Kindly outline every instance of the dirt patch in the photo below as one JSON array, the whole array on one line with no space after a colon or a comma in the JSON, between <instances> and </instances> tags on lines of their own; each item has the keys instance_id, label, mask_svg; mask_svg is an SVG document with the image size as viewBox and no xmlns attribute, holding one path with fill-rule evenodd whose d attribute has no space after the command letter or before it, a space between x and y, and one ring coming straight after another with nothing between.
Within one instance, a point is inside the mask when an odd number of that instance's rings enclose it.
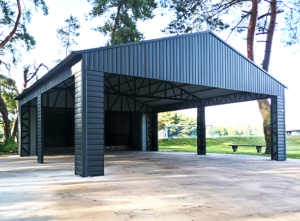
<instances>
[{"instance_id":1,"label":"dirt patch","mask_svg":"<svg viewBox=\"0 0 300 221\"><path fill-rule=\"evenodd\" d=\"M200 156L192 153L146 152L114 152L105 156L105 177L82 178L74 175L74 160L73 156L45 157L45 164L36 164L36 157L20 158L15 156L0 158L0 220L105 220L196 220L300 220L300 160L289 160L285 162L270 161L268 157L234 155L211 154Z\"/></svg>"}]
</instances>

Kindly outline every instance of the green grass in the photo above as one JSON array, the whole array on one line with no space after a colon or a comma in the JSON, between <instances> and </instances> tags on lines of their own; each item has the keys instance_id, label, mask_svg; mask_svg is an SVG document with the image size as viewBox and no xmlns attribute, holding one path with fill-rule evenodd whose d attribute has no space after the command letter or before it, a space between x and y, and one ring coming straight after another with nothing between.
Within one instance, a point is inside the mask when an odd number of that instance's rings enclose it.
<instances>
[{"instance_id":1,"label":"green grass","mask_svg":"<svg viewBox=\"0 0 300 221\"><path fill-rule=\"evenodd\" d=\"M228 145L232 144L261 145L265 145L264 137L252 136L234 136L230 137L225 137L207 138L206 141L207 149L207 153L216 153L237 154L260 155L268 156L263 153L257 153L256 148L254 147L238 147L238 152L233 153L232 148ZM196 152L197 150L196 142L196 138L173 138L169 139L159 139L159 149L161 150L179 152ZM287 158L300 159L300 136L287 136ZM262 152L266 151L264 147Z\"/></svg>"}]
</instances>

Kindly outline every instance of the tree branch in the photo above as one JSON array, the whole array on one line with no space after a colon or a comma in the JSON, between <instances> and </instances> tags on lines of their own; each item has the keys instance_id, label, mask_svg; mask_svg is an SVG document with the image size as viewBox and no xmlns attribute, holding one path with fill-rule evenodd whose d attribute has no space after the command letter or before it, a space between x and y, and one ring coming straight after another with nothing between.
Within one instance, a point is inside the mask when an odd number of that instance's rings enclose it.
<instances>
[{"instance_id":1,"label":"tree branch","mask_svg":"<svg viewBox=\"0 0 300 221\"><path fill-rule=\"evenodd\" d=\"M266 13L266 14L259 16L258 19L259 20L267 16L270 16L272 14L270 13ZM282 13L285 11L281 10L276 12L277 14Z\"/></svg>"},{"instance_id":2,"label":"tree branch","mask_svg":"<svg viewBox=\"0 0 300 221\"><path fill-rule=\"evenodd\" d=\"M6 63L1 60L0 61L0 65L3 64L4 64L6 68L9 72L10 74L10 69L7 63Z\"/></svg>"},{"instance_id":3,"label":"tree branch","mask_svg":"<svg viewBox=\"0 0 300 221\"><path fill-rule=\"evenodd\" d=\"M8 42L13 36L16 32L20 21L22 12L21 7L20 0L17 0L18 10L18 14L17 19L16 21L13 29L10 33L0 44L0 49L2 49Z\"/></svg>"}]
</instances>

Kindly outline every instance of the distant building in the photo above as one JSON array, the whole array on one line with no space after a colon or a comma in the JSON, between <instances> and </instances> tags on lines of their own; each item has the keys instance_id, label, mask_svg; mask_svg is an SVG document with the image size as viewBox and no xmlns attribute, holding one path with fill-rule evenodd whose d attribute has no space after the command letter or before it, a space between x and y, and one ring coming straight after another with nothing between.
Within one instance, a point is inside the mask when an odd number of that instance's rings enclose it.
<instances>
[{"instance_id":1,"label":"distant building","mask_svg":"<svg viewBox=\"0 0 300 221\"><path fill-rule=\"evenodd\" d=\"M300 129L296 129L298 130L287 130L286 133L287 136L291 136L300 135Z\"/></svg>"}]
</instances>

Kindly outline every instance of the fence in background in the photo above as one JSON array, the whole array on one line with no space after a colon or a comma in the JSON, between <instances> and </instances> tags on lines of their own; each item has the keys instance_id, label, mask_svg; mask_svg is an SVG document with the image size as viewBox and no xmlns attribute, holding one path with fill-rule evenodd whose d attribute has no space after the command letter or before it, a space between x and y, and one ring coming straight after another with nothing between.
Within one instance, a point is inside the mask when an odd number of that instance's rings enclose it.
<instances>
[{"instance_id":1,"label":"fence in background","mask_svg":"<svg viewBox=\"0 0 300 221\"><path fill-rule=\"evenodd\" d=\"M165 126L165 129L158 132L158 137L159 139L168 138L185 138L183 137L190 138L196 138L197 136L197 125L182 125L180 126ZM207 137L218 137L219 135L213 133L213 126L211 125L207 125L205 126L210 127L209 134L208 132Z\"/></svg>"}]
</instances>

